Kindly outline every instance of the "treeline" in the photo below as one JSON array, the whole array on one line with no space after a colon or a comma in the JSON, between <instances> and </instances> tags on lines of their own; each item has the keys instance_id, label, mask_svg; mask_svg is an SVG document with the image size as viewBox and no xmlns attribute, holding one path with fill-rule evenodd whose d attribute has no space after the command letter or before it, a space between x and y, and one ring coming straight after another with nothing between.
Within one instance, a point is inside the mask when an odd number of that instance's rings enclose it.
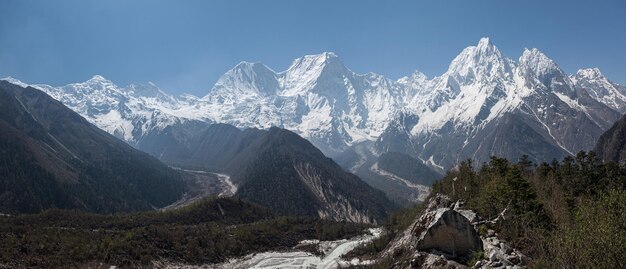
<instances>
[{"instance_id":1,"label":"treeline","mask_svg":"<svg viewBox=\"0 0 626 269\"><path fill-rule=\"evenodd\" d=\"M351 237L362 233L365 226L355 224L330 222L304 217L275 217L266 209L240 200L222 199L207 199L185 208L166 212L154 212L114 215L103 215L67 210L49 210L39 214L7 217L0 217L0 265L7 267L70 268L102 264L129 267L150 266L152 262L164 260L192 264L201 264L223 262L230 258L246 255L250 253L293 247L300 241L306 239L334 240Z\"/></svg>"},{"instance_id":2,"label":"treeline","mask_svg":"<svg viewBox=\"0 0 626 269\"><path fill-rule=\"evenodd\" d=\"M516 163L511 163L505 159L493 157L490 162L476 169L470 160L465 161L447 173L444 178L433 185L433 192L448 194L451 198L465 200L468 207L476 211L479 215L489 220L498 219L496 223L481 226L481 232L488 228L496 230L500 236L533 258L532 267L539 268L626 268L626 166L613 163L604 163L592 152L580 152L574 157L568 157L559 162L532 164L525 155Z\"/></svg>"}]
</instances>

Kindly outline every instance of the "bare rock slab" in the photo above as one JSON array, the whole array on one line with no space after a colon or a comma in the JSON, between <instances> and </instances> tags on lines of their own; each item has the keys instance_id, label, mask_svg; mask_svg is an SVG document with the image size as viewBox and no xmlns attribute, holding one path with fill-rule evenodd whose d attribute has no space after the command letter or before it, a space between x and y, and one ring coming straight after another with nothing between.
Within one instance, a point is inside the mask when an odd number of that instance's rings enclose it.
<instances>
[{"instance_id":1,"label":"bare rock slab","mask_svg":"<svg viewBox=\"0 0 626 269\"><path fill-rule=\"evenodd\" d=\"M483 250L481 238L466 217L454 210L449 208L440 208L435 211L429 212L421 216L420 225L415 226L414 234L417 238L416 250L425 251L436 251L444 253L452 258L461 257L469 257L474 252Z\"/></svg>"}]
</instances>

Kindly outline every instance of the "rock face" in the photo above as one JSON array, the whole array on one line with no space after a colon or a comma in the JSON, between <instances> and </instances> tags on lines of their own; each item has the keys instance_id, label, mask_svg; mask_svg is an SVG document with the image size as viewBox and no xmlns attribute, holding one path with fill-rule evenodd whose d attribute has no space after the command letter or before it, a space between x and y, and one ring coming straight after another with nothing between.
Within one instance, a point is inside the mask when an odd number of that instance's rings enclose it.
<instances>
[{"instance_id":1,"label":"rock face","mask_svg":"<svg viewBox=\"0 0 626 269\"><path fill-rule=\"evenodd\" d=\"M478 234L466 217L452 209L448 208L441 208L430 212L421 216L421 225L415 227L414 231L418 239L416 247L418 250L425 251L435 250L442 252L448 256L453 258L462 257L469 257L473 252L482 251L482 242Z\"/></svg>"},{"instance_id":2,"label":"rock face","mask_svg":"<svg viewBox=\"0 0 626 269\"><path fill-rule=\"evenodd\" d=\"M484 258L476 263L472 268L479 268L483 269L492 268L526 268L524 267L528 262L528 258L517 250L513 248L504 241L497 238L497 234L492 230L489 230L486 236L481 238L483 244Z\"/></svg>"}]
</instances>

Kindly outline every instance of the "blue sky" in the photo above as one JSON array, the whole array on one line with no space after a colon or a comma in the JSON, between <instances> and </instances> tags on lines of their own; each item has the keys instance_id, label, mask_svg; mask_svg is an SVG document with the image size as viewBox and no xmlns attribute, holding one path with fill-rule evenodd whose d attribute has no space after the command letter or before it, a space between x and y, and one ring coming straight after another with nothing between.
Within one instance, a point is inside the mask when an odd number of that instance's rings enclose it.
<instances>
[{"instance_id":1,"label":"blue sky","mask_svg":"<svg viewBox=\"0 0 626 269\"><path fill-rule=\"evenodd\" d=\"M56 1L0 0L0 77L13 76L26 82L59 85L86 80L95 74L100 74L120 85L151 81L172 94L186 92L202 96L222 74L242 60L262 62L277 71L285 70L293 59L308 54L334 50L350 69L359 73L374 72L383 74L395 79L419 70L431 77L442 74L452 59L465 47L476 44L481 37L488 35L506 56L517 59L525 47L536 47L553 59L569 74L582 67L599 67L607 77L621 84L626 84L626 0L592 1L438 1L237 1L114 1L64 0Z\"/></svg>"}]
</instances>

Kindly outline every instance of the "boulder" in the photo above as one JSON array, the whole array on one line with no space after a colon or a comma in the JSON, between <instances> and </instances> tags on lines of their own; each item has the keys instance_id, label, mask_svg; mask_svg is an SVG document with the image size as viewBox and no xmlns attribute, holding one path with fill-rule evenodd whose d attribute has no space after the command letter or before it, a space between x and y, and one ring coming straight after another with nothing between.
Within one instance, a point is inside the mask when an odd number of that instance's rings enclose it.
<instances>
[{"instance_id":1,"label":"boulder","mask_svg":"<svg viewBox=\"0 0 626 269\"><path fill-rule=\"evenodd\" d=\"M444 253L452 259L457 258L469 257L474 252L483 250L481 238L466 217L451 208L440 208L433 211L427 212L420 217L419 224L415 226L413 232L417 239L416 249L423 251L435 251Z\"/></svg>"}]
</instances>

